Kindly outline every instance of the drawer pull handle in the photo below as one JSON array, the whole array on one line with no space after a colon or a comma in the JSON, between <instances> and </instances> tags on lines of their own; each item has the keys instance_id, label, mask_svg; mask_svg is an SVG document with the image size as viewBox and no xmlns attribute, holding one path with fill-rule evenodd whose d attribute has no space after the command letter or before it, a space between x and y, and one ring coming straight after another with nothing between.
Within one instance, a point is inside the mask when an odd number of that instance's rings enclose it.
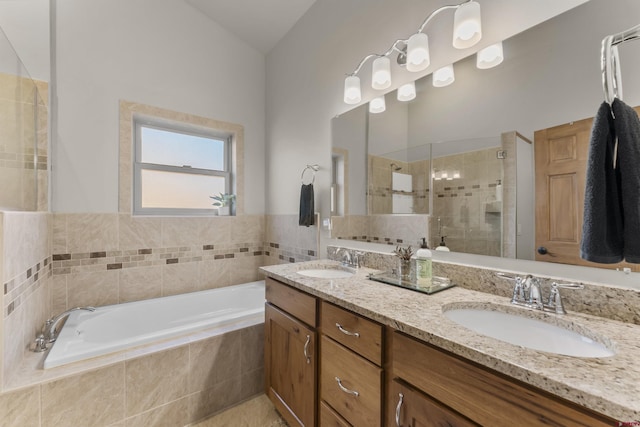
<instances>
[{"instance_id":1,"label":"drawer pull handle","mask_svg":"<svg viewBox=\"0 0 640 427\"><path fill-rule=\"evenodd\" d=\"M308 353L308 348L310 343L310 339L311 339L310 335L306 335L306 342L305 342L303 351L305 359L307 364L310 364L311 360L311 358Z\"/></svg>"},{"instance_id":2,"label":"drawer pull handle","mask_svg":"<svg viewBox=\"0 0 640 427\"><path fill-rule=\"evenodd\" d=\"M361 337L359 336L361 335L357 332L351 332L345 329L344 329L342 325L338 323L336 323L336 327L344 334L349 336L353 336L357 338Z\"/></svg>"},{"instance_id":3,"label":"drawer pull handle","mask_svg":"<svg viewBox=\"0 0 640 427\"><path fill-rule=\"evenodd\" d=\"M344 392L353 395L357 397L359 396L359 392L357 391L348 389L342 385L341 379L339 377L335 377L336 382L337 381L339 388Z\"/></svg>"},{"instance_id":4,"label":"drawer pull handle","mask_svg":"<svg viewBox=\"0 0 640 427\"><path fill-rule=\"evenodd\" d=\"M399 393L399 400L396 409L395 419L397 427L402 427L400 423L401 408L403 404L403 397L404 397L402 393Z\"/></svg>"}]
</instances>

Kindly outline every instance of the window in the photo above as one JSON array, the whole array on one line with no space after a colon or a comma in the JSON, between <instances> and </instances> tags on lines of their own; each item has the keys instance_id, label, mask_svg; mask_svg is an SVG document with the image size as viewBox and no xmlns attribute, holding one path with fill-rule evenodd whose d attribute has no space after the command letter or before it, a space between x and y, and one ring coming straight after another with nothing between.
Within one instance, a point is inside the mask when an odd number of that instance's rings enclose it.
<instances>
[{"instance_id":1,"label":"window","mask_svg":"<svg viewBox=\"0 0 640 427\"><path fill-rule=\"evenodd\" d=\"M157 120L134 117L135 145L134 176L134 214L179 214L192 215L213 213L213 200L209 197L221 193L232 193L231 154L231 135L182 124L175 124Z\"/></svg>"}]
</instances>

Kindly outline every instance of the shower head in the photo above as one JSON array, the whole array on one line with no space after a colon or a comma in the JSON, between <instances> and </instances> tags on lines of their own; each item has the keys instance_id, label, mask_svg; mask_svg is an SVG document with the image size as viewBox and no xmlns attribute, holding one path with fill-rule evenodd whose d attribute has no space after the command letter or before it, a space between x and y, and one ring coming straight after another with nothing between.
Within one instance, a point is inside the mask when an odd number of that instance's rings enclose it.
<instances>
[{"instance_id":1,"label":"shower head","mask_svg":"<svg viewBox=\"0 0 640 427\"><path fill-rule=\"evenodd\" d=\"M390 166L392 170L397 171L401 170L402 168L403 167L396 165L398 164L392 163L391 162Z\"/></svg>"}]
</instances>

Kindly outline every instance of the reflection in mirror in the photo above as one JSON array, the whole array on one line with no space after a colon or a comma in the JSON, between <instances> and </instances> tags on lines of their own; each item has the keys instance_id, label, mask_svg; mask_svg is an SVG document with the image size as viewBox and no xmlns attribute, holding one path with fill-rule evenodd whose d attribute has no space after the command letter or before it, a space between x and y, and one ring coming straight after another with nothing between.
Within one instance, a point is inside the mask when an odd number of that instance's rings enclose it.
<instances>
[{"instance_id":1,"label":"reflection in mirror","mask_svg":"<svg viewBox=\"0 0 640 427\"><path fill-rule=\"evenodd\" d=\"M638 24L640 5L602 0L592 0L503 41L504 62L495 68L484 70L477 69L474 56L453 63L456 77L454 84L444 87L433 87L431 74L416 81L417 96L413 101L398 103L395 90L386 94L387 112L369 115L364 104L333 120L332 125L334 146L349 151L349 210L334 220L334 237L397 241L415 245L427 233L432 246L445 236L445 242L452 250L527 259L535 259L535 233L534 146L529 142L537 131L593 116L603 99L599 59L602 39ZM431 144L431 174L432 181L423 187L432 201L429 207L430 227L417 221L416 203L405 205L403 212L411 210L415 213L393 213L393 203L374 203L377 192L393 192L393 168L402 167L394 172L403 173L418 156L378 161L381 175L383 168L386 181L379 185L375 170L365 168L364 156L379 156ZM455 155L436 154L435 147L451 147L454 141L475 141L479 144L494 139L487 146L468 149L475 154L459 154L460 158L478 156L487 159L486 173L481 182L456 183L452 176L458 172L463 180L478 171L462 172L462 166L449 166ZM640 102L640 54L637 41L620 47L626 104L636 106ZM338 144L343 117L357 114L363 124L359 131L352 127L348 138L354 145ZM398 235L374 234L366 224L384 222L398 230ZM498 150L506 153L506 159L497 159ZM511 140L512 148L505 148L506 138ZM443 66L434 58L433 69ZM413 175L411 193L417 190ZM497 202L501 185L502 206ZM360 147L354 141L364 141ZM363 182L368 175L368 186Z\"/></svg>"},{"instance_id":2,"label":"reflection in mirror","mask_svg":"<svg viewBox=\"0 0 640 427\"><path fill-rule=\"evenodd\" d=\"M47 83L32 80L21 61L3 32L0 32L0 98L0 182L4 184L0 196L0 209L26 211L47 210L47 121Z\"/></svg>"}]
</instances>

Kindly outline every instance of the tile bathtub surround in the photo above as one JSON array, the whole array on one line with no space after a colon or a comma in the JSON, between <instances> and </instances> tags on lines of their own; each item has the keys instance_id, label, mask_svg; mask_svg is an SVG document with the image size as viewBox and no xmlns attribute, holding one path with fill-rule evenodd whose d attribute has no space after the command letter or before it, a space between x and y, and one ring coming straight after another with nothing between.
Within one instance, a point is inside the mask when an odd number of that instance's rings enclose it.
<instances>
[{"instance_id":1,"label":"tile bathtub surround","mask_svg":"<svg viewBox=\"0 0 640 427\"><path fill-rule=\"evenodd\" d=\"M32 342L35 336L51 313L51 260L50 255L52 222L50 213L11 211L13 212L0 212L0 269L2 280L2 289L0 299L3 312L0 317L2 349L0 357L1 373L0 389L23 359L25 350Z\"/></svg>"},{"instance_id":2,"label":"tile bathtub surround","mask_svg":"<svg viewBox=\"0 0 640 427\"><path fill-rule=\"evenodd\" d=\"M154 353L122 361L82 373L64 377L21 389L0 394L0 413L4 415L0 421L1 426L31 426L35 427L93 425L186 425L211 416L263 392L263 367L255 362L262 359L264 344L263 323L221 335L200 340Z\"/></svg>"},{"instance_id":3,"label":"tile bathtub surround","mask_svg":"<svg viewBox=\"0 0 640 427\"><path fill-rule=\"evenodd\" d=\"M208 289L253 281L262 279L257 270L264 262L265 218L261 215L244 215L229 217L138 217L127 214L53 214L53 287L52 296L54 313L79 305L105 305Z\"/></svg>"},{"instance_id":4,"label":"tile bathtub surround","mask_svg":"<svg viewBox=\"0 0 640 427\"><path fill-rule=\"evenodd\" d=\"M627 323L640 324L640 290L627 288L586 283L582 283L585 288L580 290L563 289L560 291L565 309ZM513 295L513 283L496 275L499 270L443 262L433 261L433 275L447 277L458 286L467 289L509 298ZM397 267L397 257L390 253L363 251L364 255L361 259L361 266L377 270L388 271ZM547 298L552 281L563 282L578 282L566 279L536 276L540 278L543 293L543 297ZM339 247L333 246L327 246L328 259L342 261L336 254ZM508 274L526 276L526 272L518 273L508 272Z\"/></svg>"}]
</instances>

